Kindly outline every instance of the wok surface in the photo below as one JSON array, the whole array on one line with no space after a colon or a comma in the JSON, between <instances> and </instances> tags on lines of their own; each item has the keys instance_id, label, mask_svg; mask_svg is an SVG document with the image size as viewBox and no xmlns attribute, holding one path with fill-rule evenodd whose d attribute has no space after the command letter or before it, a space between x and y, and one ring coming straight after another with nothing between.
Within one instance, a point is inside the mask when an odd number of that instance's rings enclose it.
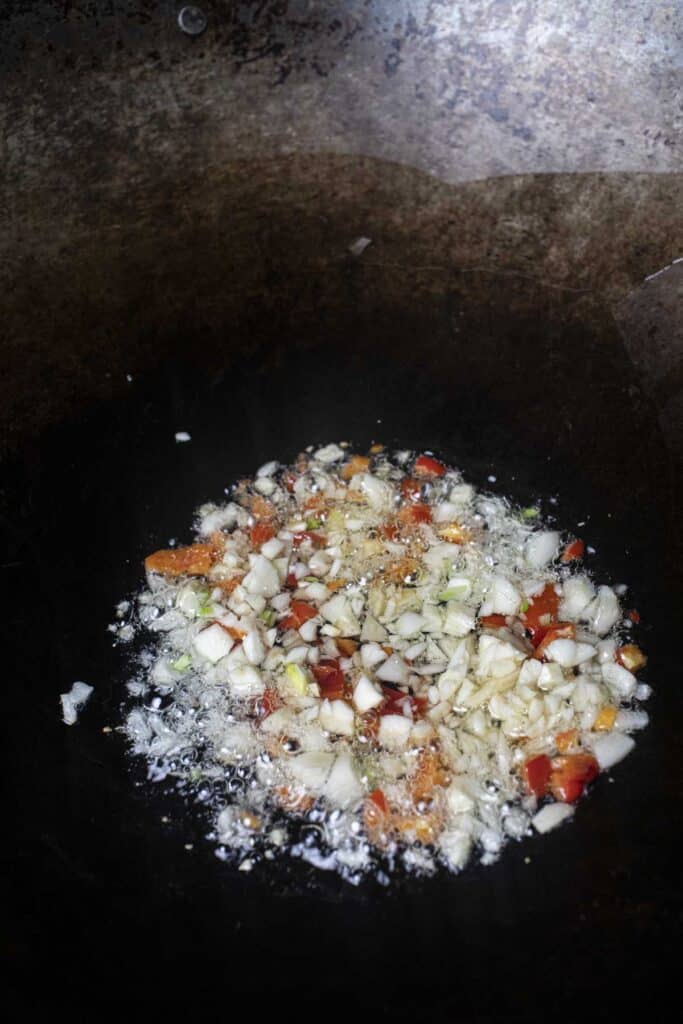
<instances>
[{"instance_id":1,"label":"wok surface","mask_svg":"<svg viewBox=\"0 0 683 1024\"><path fill-rule=\"evenodd\" d=\"M277 1010L372 1011L415 1019L572 1017L633 1013L676 991L681 908L677 845L681 819L680 574L680 533L673 449L681 452L680 267L658 274L680 256L681 164L675 129L679 83L676 4L590 2L342 0L203 0L208 30L195 40L177 29L177 6L162 0L69 3L17 0L2 10L0 117L5 147L0 181L1 430L5 611L4 996L14 1012L77 1002L84 1016L113 1006L210 1012L233 1013L236 991ZM364 446L372 439L438 449L482 485L524 502L557 493L560 526L589 520L581 535L597 548L596 575L627 582L644 622L638 638L648 652L652 722L630 757L596 785L568 828L508 847L498 865L381 888L355 888L292 864L244 876L215 859L200 812L145 784L143 766L128 762L120 736L100 731L118 721L127 665L106 631L117 600L139 587L143 555L173 537L188 539L192 509L268 458L289 458L307 443L345 438ZM92 701L74 728L61 724L58 696L80 677L96 686ZM362 259L351 259L347 246L361 234L374 240ZM186 428L192 444L175 445L173 434Z\"/></svg>"},{"instance_id":2,"label":"wok surface","mask_svg":"<svg viewBox=\"0 0 683 1024\"><path fill-rule=\"evenodd\" d=\"M303 351L285 336L277 361L256 355L218 370L180 359L130 386L130 393L44 435L7 472L9 632L13 680L6 692L11 852L4 846L10 902L5 953L18 1006L59 999L58 991L37 992L29 982L38 964L47 976L77 962L78 992L108 991L108 998L158 998L152 979L172 978L174 998L227 983L231 992L261 993L267 975L265 1000L287 994L307 1006L325 994L343 993L348 1005L409 1014L483 1016L564 1012L581 997L632 1005L672 979L667 968L676 948L681 911L675 831L680 817L680 671L675 656L675 583L667 567L670 470L652 410L642 406L632 425L647 442L629 466L634 485L615 490L619 474L586 446L571 459L558 443L559 425L548 410L531 443L522 444L510 409L489 403L442 358L388 362L385 349L402 325L359 320L340 325L340 338L311 334ZM567 528L588 519L581 535L598 549L594 571L627 584L644 622L638 638L648 652L652 723L629 758L597 783L572 823L545 838L512 843L494 867L470 866L461 876L401 881L387 891L372 883L356 888L297 864L271 865L245 876L215 859L202 812L144 782L143 768L127 761L122 738L101 728L118 724L127 665L105 630L117 601L140 585L143 554L173 537L187 541L193 508L273 456L287 461L307 443L347 438L364 447L374 439L440 451L462 467L475 484L523 502L556 494L558 522ZM76 678L93 683L96 691L76 727L61 724L58 697ZM584 429L601 429L602 403L583 395ZM359 341L355 353L336 343L343 335ZM189 430L192 443L175 444L175 430Z\"/></svg>"}]
</instances>

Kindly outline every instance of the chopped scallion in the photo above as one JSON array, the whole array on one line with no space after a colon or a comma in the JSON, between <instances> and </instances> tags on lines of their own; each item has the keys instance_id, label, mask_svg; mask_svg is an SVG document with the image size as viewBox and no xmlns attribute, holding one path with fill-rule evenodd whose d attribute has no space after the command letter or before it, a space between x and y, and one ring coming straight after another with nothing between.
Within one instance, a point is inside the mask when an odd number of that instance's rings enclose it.
<instances>
[{"instance_id":1,"label":"chopped scallion","mask_svg":"<svg viewBox=\"0 0 683 1024\"><path fill-rule=\"evenodd\" d=\"M437 600L440 602L447 602L453 600L459 600L465 598L469 591L469 587L466 583L448 588L437 595Z\"/></svg>"},{"instance_id":2,"label":"chopped scallion","mask_svg":"<svg viewBox=\"0 0 683 1024\"><path fill-rule=\"evenodd\" d=\"M178 659L171 663L171 667L178 672L184 672L192 665L192 657L187 653L180 656Z\"/></svg>"},{"instance_id":3,"label":"chopped scallion","mask_svg":"<svg viewBox=\"0 0 683 1024\"><path fill-rule=\"evenodd\" d=\"M289 680L296 692L302 695L306 695L308 688L308 680L306 674L298 665L291 663L286 666L286 674Z\"/></svg>"}]
</instances>

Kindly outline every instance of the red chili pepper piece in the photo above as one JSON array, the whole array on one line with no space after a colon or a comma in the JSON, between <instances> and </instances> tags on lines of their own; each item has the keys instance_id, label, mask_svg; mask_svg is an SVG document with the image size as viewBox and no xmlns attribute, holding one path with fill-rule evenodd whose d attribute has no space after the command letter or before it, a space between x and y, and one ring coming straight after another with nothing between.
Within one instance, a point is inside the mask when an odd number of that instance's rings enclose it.
<instances>
[{"instance_id":1,"label":"red chili pepper piece","mask_svg":"<svg viewBox=\"0 0 683 1024\"><path fill-rule=\"evenodd\" d=\"M495 613L481 617L479 621L482 627L487 628L502 628L507 626L506 616L501 614Z\"/></svg>"},{"instance_id":2,"label":"red chili pepper piece","mask_svg":"<svg viewBox=\"0 0 683 1024\"><path fill-rule=\"evenodd\" d=\"M575 540L567 544L562 554L561 559L562 563L568 563L583 558L585 551L585 545L583 541L579 539L575 539Z\"/></svg>"},{"instance_id":3,"label":"red chili pepper piece","mask_svg":"<svg viewBox=\"0 0 683 1024\"><path fill-rule=\"evenodd\" d=\"M341 699L345 696L345 682L344 675L339 666L339 662L335 659L323 659L316 665L311 666L311 669L320 689L321 696L330 700Z\"/></svg>"},{"instance_id":4,"label":"red chili pepper piece","mask_svg":"<svg viewBox=\"0 0 683 1024\"><path fill-rule=\"evenodd\" d=\"M597 761L592 755L580 753L558 756L552 760L552 771L550 776L549 787L555 799L568 803L575 802L582 794L586 784L593 780L599 773L599 766Z\"/></svg>"},{"instance_id":5,"label":"red chili pepper piece","mask_svg":"<svg viewBox=\"0 0 683 1024\"><path fill-rule=\"evenodd\" d=\"M249 534L251 543L253 547L260 547L269 540L273 538L276 532L274 527L268 521L259 522L250 528Z\"/></svg>"},{"instance_id":6,"label":"red chili pepper piece","mask_svg":"<svg viewBox=\"0 0 683 1024\"><path fill-rule=\"evenodd\" d=\"M290 604L290 610L288 615L282 620L278 624L280 628L289 629L298 629L307 621L317 615L317 611L315 608L303 601L292 600Z\"/></svg>"},{"instance_id":7,"label":"red chili pepper piece","mask_svg":"<svg viewBox=\"0 0 683 1024\"><path fill-rule=\"evenodd\" d=\"M541 754L530 759L525 762L522 767L522 773L525 785L528 791L539 797L544 796L547 792L552 770L550 758L546 754Z\"/></svg>"},{"instance_id":8,"label":"red chili pepper piece","mask_svg":"<svg viewBox=\"0 0 683 1024\"><path fill-rule=\"evenodd\" d=\"M443 476L446 472L446 467L438 460L430 456L422 454L416 459L413 470L416 475L430 477L436 476L437 477Z\"/></svg>"},{"instance_id":9,"label":"red chili pepper piece","mask_svg":"<svg viewBox=\"0 0 683 1024\"><path fill-rule=\"evenodd\" d=\"M541 593L529 599L529 607L520 617L531 636L532 643L537 647L541 642L545 634L551 626L555 624L560 600L552 584L547 584Z\"/></svg>"}]
</instances>

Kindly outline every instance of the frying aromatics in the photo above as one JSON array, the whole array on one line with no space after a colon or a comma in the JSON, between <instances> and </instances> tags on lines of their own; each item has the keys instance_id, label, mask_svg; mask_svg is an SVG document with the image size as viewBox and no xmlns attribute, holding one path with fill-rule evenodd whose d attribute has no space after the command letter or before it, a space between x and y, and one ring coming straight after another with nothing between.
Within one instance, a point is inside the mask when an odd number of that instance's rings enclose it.
<instances>
[{"instance_id":1,"label":"frying aromatics","mask_svg":"<svg viewBox=\"0 0 683 1024\"><path fill-rule=\"evenodd\" d=\"M475 850L484 864L495 861L507 839L550 830L568 817L591 780L626 756L634 745L629 733L647 724L647 714L634 708L651 693L635 676L647 660L636 645L619 641L627 628L615 589L594 583L582 566L584 543L545 528L536 509L518 509L465 483L460 473L429 453L389 452L377 444L364 456L332 444L301 454L292 467L269 462L233 488L230 502L199 509L195 544L155 552L146 559L147 587L137 598L136 626L150 636L139 675L128 687L139 701L127 714L125 727L134 752L147 757L151 779L175 778L211 810L217 855L239 862L242 870L286 852L356 881L371 871L384 882L398 865L415 872L462 868Z\"/></svg>"}]
</instances>

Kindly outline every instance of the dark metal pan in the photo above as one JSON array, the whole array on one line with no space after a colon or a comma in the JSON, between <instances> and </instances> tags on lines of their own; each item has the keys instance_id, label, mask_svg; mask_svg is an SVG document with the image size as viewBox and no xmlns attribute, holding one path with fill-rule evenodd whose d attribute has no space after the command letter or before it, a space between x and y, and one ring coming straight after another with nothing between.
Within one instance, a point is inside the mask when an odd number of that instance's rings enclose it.
<instances>
[{"instance_id":1,"label":"dark metal pan","mask_svg":"<svg viewBox=\"0 0 683 1024\"><path fill-rule=\"evenodd\" d=\"M0 36L5 157L0 185L1 425L4 624L3 954L12 1016L76 1003L82 1017L111 1008L226 1013L380 1014L421 1020L566 1018L639 1012L677 992L681 910L678 840L681 816L680 557L680 264L682 182L666 123L676 79L663 73L672 47L654 38L649 6L630 5L621 33L606 2L596 23L582 6L475 4L477 17L457 21L449 4L242 2L205 5L207 32L193 39L177 30L177 9L168 3L10 4ZM201 810L147 782L116 731L127 668L107 629L117 600L139 587L144 555L173 537L188 540L192 509L269 458L289 459L308 443L346 438L364 448L371 440L435 450L461 467L475 484L543 508L595 547L595 574L626 584L643 620L636 638L648 652L652 721L629 758L596 784L569 827L509 847L497 865L382 888L372 883L357 888L292 862L241 875L215 858ZM77 678L93 683L96 692L76 727L62 725L58 697ZM373 241L360 256L349 250L360 235ZM191 432L191 444L174 444L178 429Z\"/></svg>"},{"instance_id":2,"label":"dark metal pan","mask_svg":"<svg viewBox=\"0 0 683 1024\"><path fill-rule=\"evenodd\" d=\"M268 989L297 999L305 975L306 997L341 991L340 969L352 973L351 1005L364 994L368 1008L414 1006L416 1012L507 1014L529 1010L539 1002L551 1013L609 990L616 1001L656 979L678 936L678 856L674 835L680 804L680 689L677 684L676 590L668 580L666 524L671 500L665 457L651 409L632 425L648 441L640 458L628 458L629 487L624 486L624 466L607 465L598 447L582 446L573 459L556 453L557 429L564 413L555 403L537 408L534 441L516 431L510 411L496 406L440 353L419 345L415 324L389 323L388 334L417 349L411 359L391 360L374 318L357 317L340 326L338 336L310 334L304 351L280 333L280 358L238 360L219 373L178 361L134 384L128 397L103 404L75 422L53 429L10 467L8 518L11 546L4 571L10 650L18 652L6 690L10 823L8 957L28 1002L33 964L79 963L85 989L105 981L120 992L169 968L229 972L231 990L258 993L267 973ZM630 758L597 784L571 826L540 840L514 844L494 867L471 866L462 876L402 882L387 892L369 882L358 889L295 864L270 865L246 878L215 859L201 810L144 782L144 772L126 761L122 739L101 729L119 723L126 664L105 631L117 599L139 585L143 553L186 531L193 507L269 457L290 458L307 442L345 437L364 445L375 439L437 449L463 467L475 483L526 502L540 496L557 496L556 516L567 526L588 519L583 535L597 550L595 570L628 583L643 620L642 641L650 656L653 721ZM76 677L95 684L95 695L77 727L61 724L57 696ZM585 430L602 431L605 408L587 393L579 406ZM190 430L192 444L174 444L176 429ZM352 336L363 354L344 344Z\"/></svg>"}]
</instances>

